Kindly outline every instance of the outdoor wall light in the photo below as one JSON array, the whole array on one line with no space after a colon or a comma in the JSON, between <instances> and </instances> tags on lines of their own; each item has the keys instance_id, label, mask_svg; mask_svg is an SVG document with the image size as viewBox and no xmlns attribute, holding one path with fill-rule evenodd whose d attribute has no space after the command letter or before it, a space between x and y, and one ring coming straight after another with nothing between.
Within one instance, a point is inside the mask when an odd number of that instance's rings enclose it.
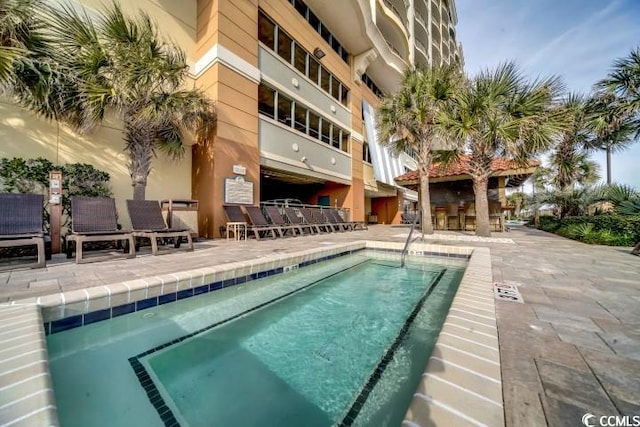
<instances>
[{"instance_id":1,"label":"outdoor wall light","mask_svg":"<svg viewBox=\"0 0 640 427\"><path fill-rule=\"evenodd\" d=\"M315 48L313 52L314 56L320 60L321 59L325 56L326 56L325 52L319 48Z\"/></svg>"},{"instance_id":2,"label":"outdoor wall light","mask_svg":"<svg viewBox=\"0 0 640 427\"><path fill-rule=\"evenodd\" d=\"M305 157L304 155L300 160L301 162L306 163L307 159L306 155Z\"/></svg>"}]
</instances>

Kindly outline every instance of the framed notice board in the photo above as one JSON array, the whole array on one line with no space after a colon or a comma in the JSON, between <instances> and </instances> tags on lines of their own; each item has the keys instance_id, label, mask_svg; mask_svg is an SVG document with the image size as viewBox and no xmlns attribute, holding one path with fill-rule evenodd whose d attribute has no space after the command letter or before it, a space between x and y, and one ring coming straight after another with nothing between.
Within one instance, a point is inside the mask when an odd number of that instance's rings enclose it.
<instances>
[{"instance_id":1,"label":"framed notice board","mask_svg":"<svg viewBox=\"0 0 640 427\"><path fill-rule=\"evenodd\" d=\"M224 189L224 204L240 204L253 205L253 182L249 181L245 181L243 177L239 176L231 178L225 178Z\"/></svg>"}]
</instances>

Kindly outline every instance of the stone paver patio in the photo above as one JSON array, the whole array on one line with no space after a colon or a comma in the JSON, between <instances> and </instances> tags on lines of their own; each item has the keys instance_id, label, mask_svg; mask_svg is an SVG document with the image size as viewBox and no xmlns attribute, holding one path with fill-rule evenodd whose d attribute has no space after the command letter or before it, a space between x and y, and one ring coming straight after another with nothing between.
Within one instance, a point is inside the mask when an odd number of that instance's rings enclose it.
<instances>
[{"instance_id":1,"label":"stone paver patio","mask_svg":"<svg viewBox=\"0 0 640 427\"><path fill-rule=\"evenodd\" d=\"M456 233L429 237L427 243L490 247L494 282L517 283L525 304L501 301L496 302L501 360L506 424L510 426L579 426L582 415L588 412L598 415L640 415L640 258L629 254L630 249L589 246L535 230L516 228L510 233L495 233L492 241L470 241ZM195 252L152 257L144 251L135 259L77 265L57 255L45 270L22 270L0 273L0 303L38 295L43 295L235 261L264 257L276 252L289 253L333 243L364 239L375 240L405 241L408 228L388 226L373 226L364 231L275 240L236 242L217 240L197 243Z\"/></svg>"}]
</instances>

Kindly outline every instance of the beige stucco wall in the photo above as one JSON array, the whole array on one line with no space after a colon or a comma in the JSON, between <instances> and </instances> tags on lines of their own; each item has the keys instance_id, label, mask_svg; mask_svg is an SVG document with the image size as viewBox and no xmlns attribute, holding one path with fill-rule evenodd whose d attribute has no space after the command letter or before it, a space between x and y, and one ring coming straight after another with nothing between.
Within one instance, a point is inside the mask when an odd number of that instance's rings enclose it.
<instances>
[{"instance_id":1,"label":"beige stucco wall","mask_svg":"<svg viewBox=\"0 0 640 427\"><path fill-rule=\"evenodd\" d=\"M194 61L199 58L195 58L196 34L197 0L128 0L119 2L124 12L130 16L137 16L141 9L157 24L162 36L167 40L171 41L182 48L186 53L188 60ZM86 6L89 10L96 11L104 10L104 5L110 5L111 1L97 0L72 0L73 2Z\"/></svg>"},{"instance_id":2,"label":"beige stucco wall","mask_svg":"<svg viewBox=\"0 0 640 427\"><path fill-rule=\"evenodd\" d=\"M101 170L108 172L111 176L111 186L117 205L120 223L126 227L130 226L126 211L125 200L132 197L131 182L127 167L128 159L123 151L124 143L120 123L114 120L108 121L101 127L85 135L79 135L68 127L36 117L31 113L14 105L4 98L0 103L0 157L15 157L30 158L43 157L57 164L72 163L88 163ZM160 153L153 163L153 168L149 177L146 194L147 199L190 198L191 192L191 149L186 147L185 159L175 162Z\"/></svg>"},{"instance_id":3,"label":"beige stucco wall","mask_svg":"<svg viewBox=\"0 0 640 427\"><path fill-rule=\"evenodd\" d=\"M43 157L55 163L88 163L101 170L108 172L111 176L111 187L116 201L120 223L128 228L130 224L126 209L125 200L132 197L131 180L127 169L128 159L123 149L122 123L117 119L110 120L90 133L80 135L63 125L41 119L17 106L6 98L0 100L0 157L17 157L28 158ZM185 51L188 61L195 61L197 0L168 1L164 0L130 0L120 3L125 13L132 17L143 9L158 26L161 36L179 46ZM146 191L146 199L191 198L191 148L187 146L183 160L174 161L159 153L153 164ZM106 2L99 0L76 0L72 2L86 6L90 14L103 9ZM194 81L190 80L186 86L192 87Z\"/></svg>"}]
</instances>

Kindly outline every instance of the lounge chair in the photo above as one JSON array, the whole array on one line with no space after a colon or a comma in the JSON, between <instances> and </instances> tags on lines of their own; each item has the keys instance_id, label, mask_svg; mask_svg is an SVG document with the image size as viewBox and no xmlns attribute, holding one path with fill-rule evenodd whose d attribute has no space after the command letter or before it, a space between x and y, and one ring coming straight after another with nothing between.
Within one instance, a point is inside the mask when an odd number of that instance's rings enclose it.
<instances>
[{"instance_id":1,"label":"lounge chair","mask_svg":"<svg viewBox=\"0 0 640 427\"><path fill-rule=\"evenodd\" d=\"M300 234L304 234L301 226L297 224L290 224L286 222L279 209L277 206L265 206L265 210L272 224L279 226L283 231L284 235L289 230L295 237L296 232Z\"/></svg>"},{"instance_id":2,"label":"lounge chair","mask_svg":"<svg viewBox=\"0 0 640 427\"><path fill-rule=\"evenodd\" d=\"M252 231L257 239L258 240L269 232L273 238L277 237L276 230L282 237L282 233L279 228L272 226L267 223L266 226L255 225L253 222L249 223L244 215L240 206L232 205L223 206L225 213L230 222L235 223L243 223L247 224L247 231Z\"/></svg>"},{"instance_id":3,"label":"lounge chair","mask_svg":"<svg viewBox=\"0 0 640 427\"><path fill-rule=\"evenodd\" d=\"M151 245L151 250L153 255L159 255L158 239L165 239L172 238L175 240L174 247L178 250L180 247L182 238L186 238L187 244L186 251L193 251L194 248L190 230L186 228L180 229L172 229L168 228L162 215L161 208L159 202L154 200L127 200L127 209L131 220L134 237L150 239Z\"/></svg>"},{"instance_id":4,"label":"lounge chair","mask_svg":"<svg viewBox=\"0 0 640 427\"><path fill-rule=\"evenodd\" d=\"M133 234L129 231L117 229L117 217L114 199L105 197L96 197L74 196L71 199L72 211L72 227L71 234L66 237L67 258L72 258L73 246L75 246L76 258L76 263L92 262L117 257L117 255L113 255L93 257L87 259L83 258L83 244L87 242L112 241L120 242L125 241L125 250L125 254L118 257L131 258L135 257L135 244Z\"/></svg>"},{"instance_id":5,"label":"lounge chair","mask_svg":"<svg viewBox=\"0 0 640 427\"><path fill-rule=\"evenodd\" d=\"M21 264L12 264L0 267L0 272L18 267L41 268L45 266L45 247L43 229L43 196L34 194L0 193L0 247L4 248L35 245L37 250L37 262Z\"/></svg>"},{"instance_id":6,"label":"lounge chair","mask_svg":"<svg viewBox=\"0 0 640 427\"><path fill-rule=\"evenodd\" d=\"M304 217L300 216L295 208L289 207L284 207L285 213L288 219L291 224L296 225L304 232L305 229L308 230L311 235L315 232L319 232L319 229L315 225L304 222Z\"/></svg>"},{"instance_id":7,"label":"lounge chair","mask_svg":"<svg viewBox=\"0 0 640 427\"><path fill-rule=\"evenodd\" d=\"M254 206L244 206L251 223L250 228L253 231L257 239L260 232L264 232L271 231L275 239L275 232L277 232L280 237L284 237L284 232L282 227L278 225L274 224L270 224L264 216L260 207Z\"/></svg>"},{"instance_id":8,"label":"lounge chair","mask_svg":"<svg viewBox=\"0 0 640 427\"><path fill-rule=\"evenodd\" d=\"M364 230L368 228L365 221L348 221L342 218L339 211L334 209L329 209L324 212L331 215L335 218L337 222L347 227L351 230Z\"/></svg>"},{"instance_id":9,"label":"lounge chair","mask_svg":"<svg viewBox=\"0 0 640 427\"><path fill-rule=\"evenodd\" d=\"M325 220L333 225L334 229L337 227L339 232L347 231L351 231L354 229L350 225L345 223L339 216L340 215L335 215L335 211L331 209L324 209L320 212Z\"/></svg>"},{"instance_id":10,"label":"lounge chair","mask_svg":"<svg viewBox=\"0 0 640 427\"><path fill-rule=\"evenodd\" d=\"M314 214L315 209L307 208L300 208L300 211L304 218L306 222L315 226L318 232L329 232L333 231L333 226L330 224L328 224L317 216Z\"/></svg>"}]
</instances>

